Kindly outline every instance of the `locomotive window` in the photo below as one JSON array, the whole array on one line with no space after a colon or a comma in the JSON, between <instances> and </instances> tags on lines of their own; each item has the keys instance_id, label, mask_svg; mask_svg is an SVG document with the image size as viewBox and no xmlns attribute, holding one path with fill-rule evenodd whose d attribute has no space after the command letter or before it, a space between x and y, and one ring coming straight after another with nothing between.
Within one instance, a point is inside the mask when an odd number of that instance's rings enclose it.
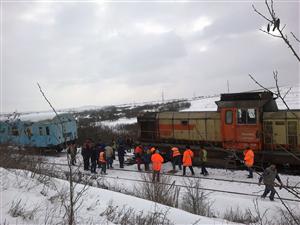
<instances>
[{"instance_id":1,"label":"locomotive window","mask_svg":"<svg viewBox=\"0 0 300 225\"><path fill-rule=\"evenodd\" d=\"M181 124L185 126L189 125L188 124L188 121L186 120L182 121L181 120Z\"/></svg>"},{"instance_id":2,"label":"locomotive window","mask_svg":"<svg viewBox=\"0 0 300 225\"><path fill-rule=\"evenodd\" d=\"M240 124L256 124L256 109L238 109L237 118L237 122Z\"/></svg>"},{"instance_id":3,"label":"locomotive window","mask_svg":"<svg viewBox=\"0 0 300 225\"><path fill-rule=\"evenodd\" d=\"M231 110L227 110L229 111L226 111L226 122L225 120L226 124L232 124L233 120L233 114Z\"/></svg>"},{"instance_id":4,"label":"locomotive window","mask_svg":"<svg viewBox=\"0 0 300 225\"><path fill-rule=\"evenodd\" d=\"M256 124L256 110L254 109L248 109L247 112L247 123L250 124Z\"/></svg>"},{"instance_id":5,"label":"locomotive window","mask_svg":"<svg viewBox=\"0 0 300 225\"><path fill-rule=\"evenodd\" d=\"M244 109L238 109L238 114L237 112L238 119L238 123L241 124L246 124L246 117L247 111Z\"/></svg>"},{"instance_id":6,"label":"locomotive window","mask_svg":"<svg viewBox=\"0 0 300 225\"><path fill-rule=\"evenodd\" d=\"M48 126L46 128L46 135L50 135L50 130Z\"/></svg>"}]
</instances>

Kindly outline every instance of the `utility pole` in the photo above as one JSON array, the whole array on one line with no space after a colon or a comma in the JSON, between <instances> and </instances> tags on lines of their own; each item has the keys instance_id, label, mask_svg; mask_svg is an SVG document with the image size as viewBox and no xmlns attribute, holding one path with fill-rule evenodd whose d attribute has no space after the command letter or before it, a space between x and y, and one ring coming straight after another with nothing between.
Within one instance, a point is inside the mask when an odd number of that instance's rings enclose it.
<instances>
[{"instance_id":1,"label":"utility pole","mask_svg":"<svg viewBox=\"0 0 300 225\"><path fill-rule=\"evenodd\" d=\"M164 91L162 89L162 103L164 103Z\"/></svg>"},{"instance_id":2,"label":"utility pole","mask_svg":"<svg viewBox=\"0 0 300 225\"><path fill-rule=\"evenodd\" d=\"M229 93L230 92L229 85L229 80L227 80L227 92Z\"/></svg>"}]
</instances>

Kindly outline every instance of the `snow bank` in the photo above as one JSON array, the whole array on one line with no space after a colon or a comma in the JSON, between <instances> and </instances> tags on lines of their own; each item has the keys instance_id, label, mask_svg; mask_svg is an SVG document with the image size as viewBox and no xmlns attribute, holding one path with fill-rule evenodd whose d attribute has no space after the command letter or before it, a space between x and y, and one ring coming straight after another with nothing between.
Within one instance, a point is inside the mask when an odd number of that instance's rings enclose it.
<instances>
[{"instance_id":1,"label":"snow bank","mask_svg":"<svg viewBox=\"0 0 300 225\"><path fill-rule=\"evenodd\" d=\"M0 224L45 224L46 219L50 222L55 223L63 221L63 216L64 210L60 203L61 199L57 196L60 192L64 197L68 192L68 182L58 179L54 179L46 185L30 177L32 173L20 170L7 170L0 167L1 189L1 213ZM233 224L223 220L206 218L196 215L174 208L169 207L146 200L111 191L93 187L89 187L82 197L81 206L76 214L77 224L111 224L105 218L100 215L112 201L114 205L131 207L138 212L142 211L149 212L156 210L163 212L168 210L167 218L175 224L192 224L196 221L200 224ZM20 201L21 205L27 213L36 209L32 218L22 218L22 216L13 217L9 212L12 204ZM77 185L75 190L78 192L83 189L83 185Z\"/></svg>"}]
</instances>

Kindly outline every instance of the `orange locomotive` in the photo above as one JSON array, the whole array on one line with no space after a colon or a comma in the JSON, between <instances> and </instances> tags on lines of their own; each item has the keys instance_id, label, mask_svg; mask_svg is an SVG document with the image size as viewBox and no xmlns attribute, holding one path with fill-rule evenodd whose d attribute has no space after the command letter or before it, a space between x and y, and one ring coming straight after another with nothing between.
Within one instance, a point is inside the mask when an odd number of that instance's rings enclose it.
<instances>
[{"instance_id":1,"label":"orange locomotive","mask_svg":"<svg viewBox=\"0 0 300 225\"><path fill-rule=\"evenodd\" d=\"M300 166L300 109L291 111L283 110L278 110L276 102L271 92L246 92L244 93L221 94L220 101L216 102L218 109L217 111L203 112L177 112L143 113L138 116L139 132L139 140L143 143L158 144L167 146L171 144L183 145L188 144L193 145L193 149L197 149L198 145L205 145L210 152L210 158L216 158L215 164L222 164L229 153L233 151L242 157L243 150L248 146L255 152L255 164L265 163L288 164L294 166ZM195 150L196 156L199 155Z\"/></svg>"}]
</instances>

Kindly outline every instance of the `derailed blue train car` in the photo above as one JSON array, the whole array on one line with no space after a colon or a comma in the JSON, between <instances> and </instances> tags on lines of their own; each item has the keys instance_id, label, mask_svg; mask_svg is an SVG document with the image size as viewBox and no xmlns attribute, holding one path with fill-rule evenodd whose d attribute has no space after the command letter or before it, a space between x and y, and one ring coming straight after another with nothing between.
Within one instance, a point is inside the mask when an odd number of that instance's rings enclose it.
<instances>
[{"instance_id":1,"label":"derailed blue train car","mask_svg":"<svg viewBox=\"0 0 300 225\"><path fill-rule=\"evenodd\" d=\"M0 144L11 144L21 146L31 147L46 148L51 148L61 150L65 142L70 142L75 140L78 138L77 133L77 124L75 118L70 114L64 113L66 114L59 114L59 118L53 114L48 116L48 118L43 118L39 120L38 118L32 119L26 118L26 116L16 119L12 120L0 121Z\"/></svg>"}]
</instances>

